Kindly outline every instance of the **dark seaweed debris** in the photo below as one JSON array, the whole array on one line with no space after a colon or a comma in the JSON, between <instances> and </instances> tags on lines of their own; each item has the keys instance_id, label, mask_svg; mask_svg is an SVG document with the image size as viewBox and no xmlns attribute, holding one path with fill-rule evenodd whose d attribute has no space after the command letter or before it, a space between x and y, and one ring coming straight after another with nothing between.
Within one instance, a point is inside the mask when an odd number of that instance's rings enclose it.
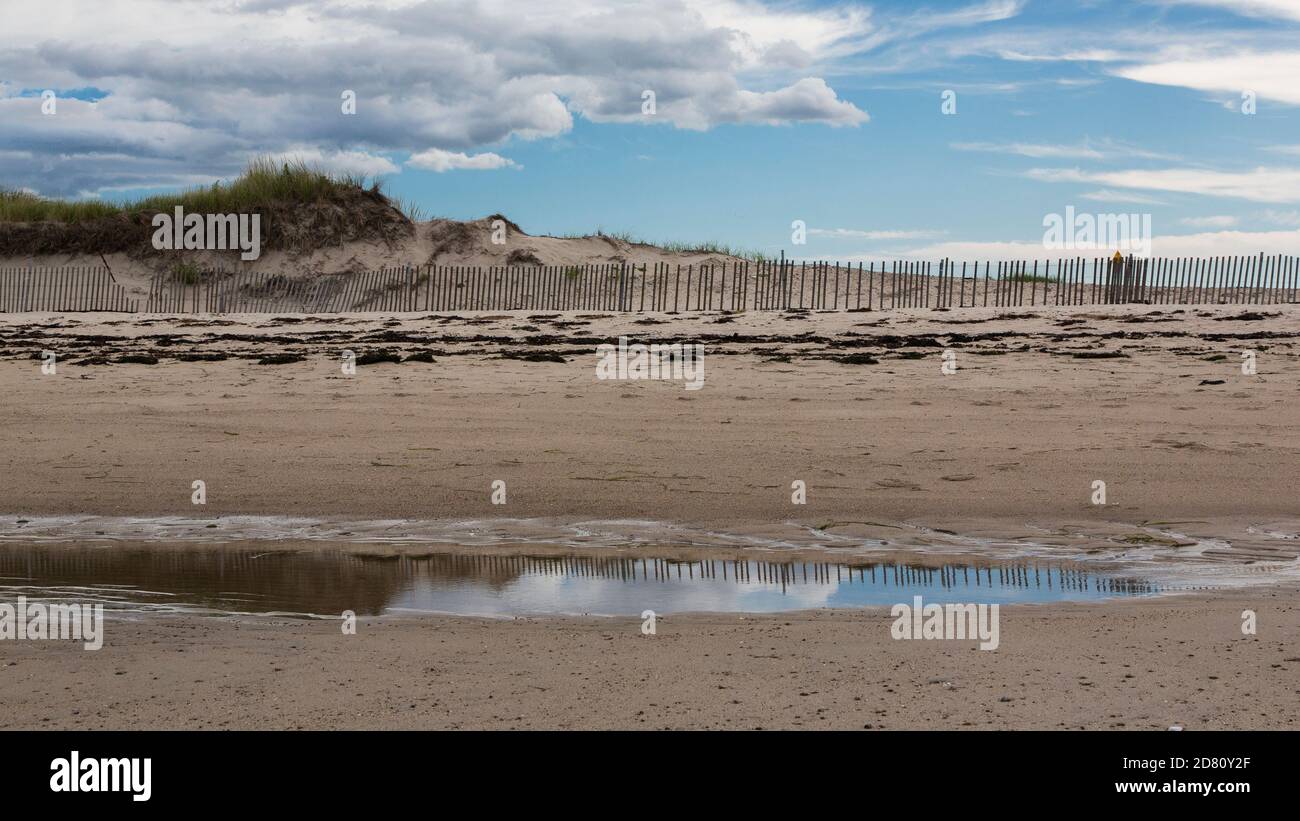
<instances>
[{"instance_id":1,"label":"dark seaweed debris","mask_svg":"<svg viewBox=\"0 0 1300 821\"><path fill-rule=\"evenodd\" d=\"M500 358L515 360L535 362L549 362L564 363L568 361L558 353L542 352L514 351L505 351L500 354Z\"/></svg>"},{"instance_id":2,"label":"dark seaweed debris","mask_svg":"<svg viewBox=\"0 0 1300 821\"><path fill-rule=\"evenodd\" d=\"M271 365L288 364L303 361L306 357L300 354L285 353L265 355L257 360L257 364L264 365Z\"/></svg>"},{"instance_id":3,"label":"dark seaweed debris","mask_svg":"<svg viewBox=\"0 0 1300 821\"><path fill-rule=\"evenodd\" d=\"M879 364L879 360L865 353L853 353L836 357L832 357L833 360L842 364L863 365L870 365Z\"/></svg>"},{"instance_id":4,"label":"dark seaweed debris","mask_svg":"<svg viewBox=\"0 0 1300 821\"><path fill-rule=\"evenodd\" d=\"M379 351L368 351L358 356L355 361L356 365L367 365L385 363L391 363L395 364L400 363L402 359L400 355L394 352L385 350Z\"/></svg>"}]
</instances>

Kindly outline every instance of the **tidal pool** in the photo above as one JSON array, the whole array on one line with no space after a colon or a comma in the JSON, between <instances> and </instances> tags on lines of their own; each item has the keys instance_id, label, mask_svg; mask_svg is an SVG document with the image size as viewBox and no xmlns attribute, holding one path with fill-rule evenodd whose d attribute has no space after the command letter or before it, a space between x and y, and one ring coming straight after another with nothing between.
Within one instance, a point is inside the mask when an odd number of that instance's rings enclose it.
<instances>
[{"instance_id":1,"label":"tidal pool","mask_svg":"<svg viewBox=\"0 0 1300 821\"><path fill-rule=\"evenodd\" d=\"M1162 591L1154 582L1121 572L1036 560L1002 562L929 558L924 563L854 557L837 563L777 554L720 558L655 555L648 547L620 553L510 552L495 548L423 553L357 553L354 545L297 549L245 543L173 545L0 543L0 599L61 600L103 603L106 610L123 614L173 611L335 617L347 610L362 615L421 612L497 617L570 614L638 615L646 609L659 613L708 612L760 613L810 609L888 606L920 596L928 603L1039 603L1153 595Z\"/></svg>"}]
</instances>

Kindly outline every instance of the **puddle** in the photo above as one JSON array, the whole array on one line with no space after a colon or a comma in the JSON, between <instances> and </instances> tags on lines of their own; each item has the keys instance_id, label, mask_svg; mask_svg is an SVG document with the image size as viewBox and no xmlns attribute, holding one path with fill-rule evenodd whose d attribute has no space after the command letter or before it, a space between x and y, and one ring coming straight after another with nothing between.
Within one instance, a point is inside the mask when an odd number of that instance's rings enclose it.
<instances>
[{"instance_id":1,"label":"puddle","mask_svg":"<svg viewBox=\"0 0 1300 821\"><path fill-rule=\"evenodd\" d=\"M657 556L642 547L635 554L599 555L569 551L477 549L416 554L358 553L353 546L314 545L306 549L244 544L191 543L182 545L9 543L0 543L0 602L26 596L28 600L99 602L115 613L188 612L336 617L348 609L359 615L423 612L496 617L567 614L637 615L648 609L660 614L688 612L775 612L806 609L890 606L921 594L927 602L1038 603L1152 595L1163 591L1158 583L1133 574L1036 559L982 562L965 556L916 562L849 557L837 562L769 554L692 557L668 550Z\"/></svg>"}]
</instances>

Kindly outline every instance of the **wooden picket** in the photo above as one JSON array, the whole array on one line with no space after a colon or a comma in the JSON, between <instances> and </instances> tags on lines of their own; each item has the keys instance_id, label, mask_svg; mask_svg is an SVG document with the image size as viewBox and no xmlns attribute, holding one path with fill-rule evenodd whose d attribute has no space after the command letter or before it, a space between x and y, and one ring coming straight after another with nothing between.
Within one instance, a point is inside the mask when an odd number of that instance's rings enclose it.
<instances>
[{"instance_id":1,"label":"wooden picket","mask_svg":"<svg viewBox=\"0 0 1300 821\"><path fill-rule=\"evenodd\" d=\"M142 299L131 295L104 267L0 268L0 313L104 311L160 313L267 313L542 311L652 312L757 311L856 311L1140 304L1275 304L1296 302L1300 257L1262 254L1249 257L1006 260L975 262L901 260L845 264L825 261L745 260L683 266L675 263L544 266L488 266L399 265L371 271L302 277L263 273L215 271L154 277Z\"/></svg>"}]
</instances>

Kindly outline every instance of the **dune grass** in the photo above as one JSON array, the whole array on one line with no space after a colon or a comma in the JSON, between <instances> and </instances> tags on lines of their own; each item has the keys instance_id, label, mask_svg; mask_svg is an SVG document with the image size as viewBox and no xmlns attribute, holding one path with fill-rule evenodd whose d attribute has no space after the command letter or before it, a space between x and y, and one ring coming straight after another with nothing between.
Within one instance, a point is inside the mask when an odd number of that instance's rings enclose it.
<instances>
[{"instance_id":1,"label":"dune grass","mask_svg":"<svg viewBox=\"0 0 1300 821\"><path fill-rule=\"evenodd\" d=\"M173 211L176 205L195 213L248 213L259 206L285 202L311 202L347 189L366 189L367 183L365 177L325 173L300 162L279 163L266 158L254 159L242 174L230 181L118 203L89 200L74 201L44 198L29 192L0 189L0 222L28 222L45 221L72 223L102 218L124 213ZM418 207L397 201L396 205L412 220L420 213ZM380 193L382 187L377 181L369 186L372 192Z\"/></svg>"},{"instance_id":2,"label":"dune grass","mask_svg":"<svg viewBox=\"0 0 1300 821\"><path fill-rule=\"evenodd\" d=\"M712 241L700 242L683 242L679 241L653 242L637 236L629 232L612 232L599 228L593 236L617 240L633 245L652 247L675 253L719 254L757 261L764 261L772 257L762 252L749 249L733 247L726 244ZM579 234L564 234L559 237L567 239L585 239L593 235Z\"/></svg>"},{"instance_id":3,"label":"dune grass","mask_svg":"<svg viewBox=\"0 0 1300 821\"><path fill-rule=\"evenodd\" d=\"M414 201L406 198L398 197L388 197L390 203L405 215L407 219L413 222L422 222L427 221L433 217L425 208Z\"/></svg>"},{"instance_id":4,"label":"dune grass","mask_svg":"<svg viewBox=\"0 0 1300 821\"><path fill-rule=\"evenodd\" d=\"M121 214L171 212L178 206L191 213L248 213L260 206L290 202L312 202L346 190L369 190L382 194L380 181L369 182L362 176L325 173L302 162L280 163L268 158L252 160L243 173L230 181L115 203L98 200L70 200L46 198L29 192L0 188L0 222L51 222L68 224L95 220ZM717 242L680 242L652 243L629 233L598 230L596 235L626 242L633 245L656 246L670 252L726 255L763 262L771 256L753 250L733 247ZM428 220L429 214L417 203L399 198L388 198L391 204L413 222Z\"/></svg>"},{"instance_id":5,"label":"dune grass","mask_svg":"<svg viewBox=\"0 0 1300 821\"><path fill-rule=\"evenodd\" d=\"M120 206L95 200L71 201L47 199L30 192L8 189L0 189L0 222L26 222L49 221L73 223L113 216L123 211Z\"/></svg>"}]
</instances>

